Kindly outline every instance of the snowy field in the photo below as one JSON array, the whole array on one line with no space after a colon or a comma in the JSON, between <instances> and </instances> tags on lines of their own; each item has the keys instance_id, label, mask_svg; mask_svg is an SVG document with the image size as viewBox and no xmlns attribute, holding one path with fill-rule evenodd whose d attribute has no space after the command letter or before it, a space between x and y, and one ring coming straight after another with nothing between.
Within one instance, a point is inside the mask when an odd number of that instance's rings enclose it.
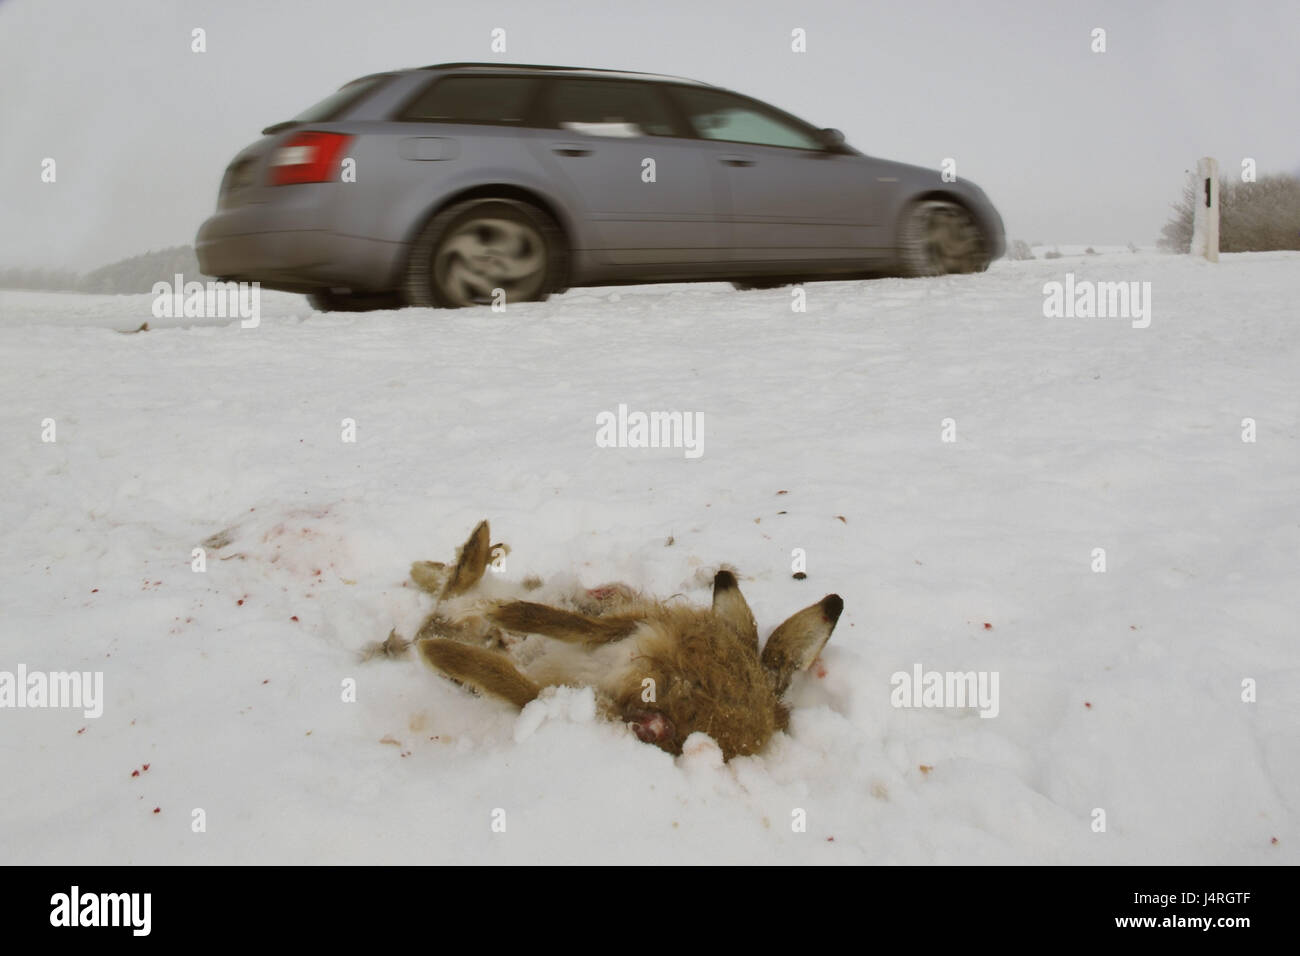
<instances>
[{"instance_id":1,"label":"snowy field","mask_svg":"<svg viewBox=\"0 0 1300 956\"><path fill-rule=\"evenodd\" d=\"M70 709L0 709L0 861L11 863L578 863L1300 863L1300 645L1298 641L1300 253L1226 255L1218 265L1153 253L1105 255L995 264L987 275L807 285L807 313L791 312L791 289L738 293L721 284L584 290L507 310L319 315L298 296L263 294L261 327L153 320L149 298L0 292L0 567L0 671L103 671L103 716ZM720 765L706 751L675 759L590 714L589 691L562 689L523 712L468 693L414 660L358 662L363 644L417 628L430 600L404 581L412 559L446 560L481 517L511 546L507 577L577 575L588 585L614 580L707 604L712 569L734 564L763 636L790 613L836 591L846 609L815 671L795 679L793 725L761 755ZM596 415L618 408L703 412L704 450L596 448ZM1043 284L1075 279L1151 282L1150 327L1119 318L1045 318ZM891 674L924 670L997 673L999 710L893 707ZM193 572L192 549L227 528L230 541ZM807 580L791 578L794 548L807 552ZM356 420L356 443L342 442L342 419ZM1257 441L1242 441L1244 418L1255 419Z\"/></svg>"}]
</instances>

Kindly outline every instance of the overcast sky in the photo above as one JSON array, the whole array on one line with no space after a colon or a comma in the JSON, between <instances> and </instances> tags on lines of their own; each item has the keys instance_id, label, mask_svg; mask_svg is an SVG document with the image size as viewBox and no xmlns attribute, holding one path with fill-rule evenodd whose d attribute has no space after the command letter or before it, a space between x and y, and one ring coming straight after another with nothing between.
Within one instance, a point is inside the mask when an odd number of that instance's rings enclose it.
<instances>
[{"instance_id":1,"label":"overcast sky","mask_svg":"<svg viewBox=\"0 0 1300 956\"><path fill-rule=\"evenodd\" d=\"M821 125L841 128L852 145L869 154L930 166L954 156L959 176L979 182L1003 214L1009 237L1063 243L1152 243L1179 193L1182 173L1201 155L1215 155L1229 174L1253 156L1261 173L1300 170L1300 0L1210 2L1033 2L1029 0L688 0L587 0L441 3L434 0L0 0L0 266L57 266L83 271L140 252L189 242L212 209L223 168L264 126L297 113L351 78L382 70L460 60L563 64L668 73L696 78L756 96ZM490 31L507 30L507 53L490 52ZM189 51L194 27L207 30L207 53ZM39 181L46 156L57 160L57 184ZM1107 53L1091 52L1091 30L1107 30ZM807 30L807 53L790 52L795 27Z\"/></svg>"}]
</instances>

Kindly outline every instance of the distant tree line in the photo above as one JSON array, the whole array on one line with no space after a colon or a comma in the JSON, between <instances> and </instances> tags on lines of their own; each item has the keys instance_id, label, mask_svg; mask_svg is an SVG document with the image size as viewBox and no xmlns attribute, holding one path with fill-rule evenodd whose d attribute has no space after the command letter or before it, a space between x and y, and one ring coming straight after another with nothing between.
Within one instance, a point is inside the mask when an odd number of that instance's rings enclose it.
<instances>
[{"instance_id":1,"label":"distant tree line","mask_svg":"<svg viewBox=\"0 0 1300 956\"><path fill-rule=\"evenodd\" d=\"M185 281L207 281L208 277L201 275L193 246L183 245L130 257L82 275L71 270L42 268L0 268L0 288L109 294L150 293L157 281L173 282L177 273L183 274Z\"/></svg>"},{"instance_id":2,"label":"distant tree line","mask_svg":"<svg viewBox=\"0 0 1300 956\"><path fill-rule=\"evenodd\" d=\"M1300 176L1269 175L1252 182L1220 179L1220 252L1300 250ZM1201 195L1189 179L1169 221L1163 226L1158 248L1185 254L1190 251L1195 207Z\"/></svg>"}]
</instances>

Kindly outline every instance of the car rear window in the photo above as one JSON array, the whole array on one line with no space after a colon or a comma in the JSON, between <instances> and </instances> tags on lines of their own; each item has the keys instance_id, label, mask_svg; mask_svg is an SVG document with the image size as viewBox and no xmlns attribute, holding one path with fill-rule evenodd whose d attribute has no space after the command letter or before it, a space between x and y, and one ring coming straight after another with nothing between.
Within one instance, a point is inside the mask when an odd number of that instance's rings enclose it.
<instances>
[{"instance_id":1,"label":"car rear window","mask_svg":"<svg viewBox=\"0 0 1300 956\"><path fill-rule=\"evenodd\" d=\"M525 123L527 110L538 83L537 77L519 76L450 76L435 81L432 86L417 96L400 112L399 119L407 121L507 125L521 125Z\"/></svg>"},{"instance_id":2,"label":"car rear window","mask_svg":"<svg viewBox=\"0 0 1300 956\"><path fill-rule=\"evenodd\" d=\"M671 109L660 89L649 83L585 79L554 79L544 96L549 126L587 134L620 137L643 136L684 136L674 121Z\"/></svg>"},{"instance_id":3,"label":"car rear window","mask_svg":"<svg viewBox=\"0 0 1300 956\"><path fill-rule=\"evenodd\" d=\"M347 84L334 93L294 117L293 122L306 123L327 122L338 118L342 115L362 98L391 78L392 74L379 74L355 80Z\"/></svg>"}]
</instances>

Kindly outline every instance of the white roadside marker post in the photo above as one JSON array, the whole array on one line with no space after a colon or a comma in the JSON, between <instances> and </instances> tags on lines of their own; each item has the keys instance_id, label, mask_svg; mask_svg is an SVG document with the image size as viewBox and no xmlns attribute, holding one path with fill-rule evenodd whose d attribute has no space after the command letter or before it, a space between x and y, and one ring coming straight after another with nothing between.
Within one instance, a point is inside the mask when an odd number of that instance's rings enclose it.
<instances>
[{"instance_id":1,"label":"white roadside marker post","mask_svg":"<svg viewBox=\"0 0 1300 956\"><path fill-rule=\"evenodd\" d=\"M1217 160L1208 157L1198 160L1194 194L1194 219L1190 255L1203 256L1207 261L1218 262L1219 249L1220 191Z\"/></svg>"}]
</instances>

